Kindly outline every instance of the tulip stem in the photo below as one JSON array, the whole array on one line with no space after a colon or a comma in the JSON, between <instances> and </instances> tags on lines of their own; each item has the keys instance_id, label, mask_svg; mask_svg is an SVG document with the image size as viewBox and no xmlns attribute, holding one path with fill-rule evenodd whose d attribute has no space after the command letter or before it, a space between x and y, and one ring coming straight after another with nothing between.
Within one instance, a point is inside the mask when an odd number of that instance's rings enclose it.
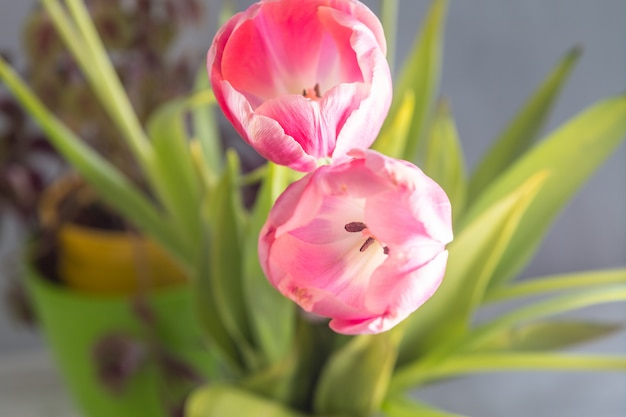
<instances>
[{"instance_id":1,"label":"tulip stem","mask_svg":"<svg viewBox=\"0 0 626 417\"><path fill-rule=\"evenodd\" d=\"M392 75L394 73L395 63L397 32L397 27L399 8L399 0L380 0L380 7L381 19L387 42L387 58Z\"/></svg>"}]
</instances>

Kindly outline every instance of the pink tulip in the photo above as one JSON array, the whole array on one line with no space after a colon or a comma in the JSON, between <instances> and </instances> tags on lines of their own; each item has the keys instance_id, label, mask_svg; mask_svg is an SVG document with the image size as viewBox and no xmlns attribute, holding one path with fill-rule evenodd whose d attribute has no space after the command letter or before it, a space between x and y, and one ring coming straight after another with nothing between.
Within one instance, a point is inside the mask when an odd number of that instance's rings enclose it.
<instances>
[{"instance_id":1,"label":"pink tulip","mask_svg":"<svg viewBox=\"0 0 626 417\"><path fill-rule=\"evenodd\" d=\"M217 102L240 135L264 157L276 163L302 171L313 171L322 161L346 159L348 149L369 147L377 135L390 106L392 91L390 72L386 58L386 43L380 22L368 8L356 0L262 0L229 20L218 32L208 53L207 66Z\"/></svg>"},{"instance_id":2,"label":"pink tulip","mask_svg":"<svg viewBox=\"0 0 626 417\"><path fill-rule=\"evenodd\" d=\"M448 254L444 246L452 240L450 202L443 189L413 164L387 157L371 150L352 150L349 154L353 159L337 164L323 166L289 186L276 202L259 236L259 256L262 267L271 284L305 310L330 319L330 327L337 332L346 334L377 333L390 329L423 304L437 289L444 275Z\"/></svg>"}]
</instances>

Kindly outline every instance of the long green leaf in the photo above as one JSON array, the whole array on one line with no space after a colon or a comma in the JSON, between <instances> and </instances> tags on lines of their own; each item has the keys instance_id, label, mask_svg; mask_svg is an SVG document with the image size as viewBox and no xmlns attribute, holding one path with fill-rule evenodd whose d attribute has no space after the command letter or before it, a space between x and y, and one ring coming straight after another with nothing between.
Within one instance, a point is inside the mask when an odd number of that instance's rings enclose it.
<instances>
[{"instance_id":1,"label":"long green leaf","mask_svg":"<svg viewBox=\"0 0 626 417\"><path fill-rule=\"evenodd\" d=\"M295 317L295 308L293 302L281 294L269 284L261 268L258 257L258 245L259 233L274 202L290 182L290 176L287 168L268 163L266 175L259 192L246 235L243 263L243 287L244 295L250 316L251 327L255 340L269 362L274 362L279 360L287 354L292 345Z\"/></svg>"},{"instance_id":2,"label":"long green leaf","mask_svg":"<svg viewBox=\"0 0 626 417\"><path fill-rule=\"evenodd\" d=\"M398 26L399 0L379 0L381 20L387 43L387 59L389 63L391 74L394 74L394 70L396 54Z\"/></svg>"},{"instance_id":3,"label":"long green leaf","mask_svg":"<svg viewBox=\"0 0 626 417\"><path fill-rule=\"evenodd\" d=\"M148 130L153 146L153 155L150 161L148 174L162 203L175 221L188 243L187 250L195 254L200 248L199 242L200 236L200 217L197 212L202 200L201 189L190 152L190 143L185 133L183 118L186 103L183 99L162 105L148 121Z\"/></svg>"},{"instance_id":4,"label":"long green leaf","mask_svg":"<svg viewBox=\"0 0 626 417\"><path fill-rule=\"evenodd\" d=\"M485 344L497 336L523 323L585 307L605 303L626 301L626 285L612 285L590 291L580 292L552 298L548 300L532 304L502 315L478 327L464 337L443 339L441 344L432 348L427 355L418 358L409 364L404 364L394 375L393 388L389 388L394 392L401 387L406 389L412 384L420 383L427 380L426 376L431 372L437 373L439 368L446 365L452 358L478 354Z\"/></svg>"},{"instance_id":5,"label":"long green leaf","mask_svg":"<svg viewBox=\"0 0 626 417\"><path fill-rule=\"evenodd\" d=\"M508 313L501 315L495 319L476 328L467 338L464 342L457 346L458 349L473 349L480 346L494 335L507 330L519 324L549 316L597 304L626 301L626 284L619 285L609 285L599 288L555 297L520 308Z\"/></svg>"},{"instance_id":6,"label":"long green leaf","mask_svg":"<svg viewBox=\"0 0 626 417\"><path fill-rule=\"evenodd\" d=\"M545 173L538 173L501 200L494 204L473 222L462 230L459 235L449 246L449 260L445 278L434 296L409 318L406 335L402 342L399 363L413 360L423 352L438 344L444 339L460 335L467 331L473 312L479 304L501 256L512 236L519 227L521 217L545 180Z\"/></svg>"},{"instance_id":7,"label":"long green leaf","mask_svg":"<svg viewBox=\"0 0 626 417\"><path fill-rule=\"evenodd\" d=\"M376 335L362 335L354 338L347 344L333 354L323 370L318 383L314 399L314 408L317 413L324 414L344 414L358 416L369 416L379 409L385 396L387 388L395 363L399 333L388 332Z\"/></svg>"},{"instance_id":8,"label":"long green leaf","mask_svg":"<svg viewBox=\"0 0 626 417\"><path fill-rule=\"evenodd\" d=\"M404 98L406 92L411 91L415 96L415 104L408 135L408 140L402 153L398 156L402 159L413 161L418 154L424 149L421 140L429 119L438 88L440 73L442 51L444 20L447 8L447 0L434 0L428 13L422 25L422 29L416 39L409 56L408 61L404 64L394 90L396 97ZM401 101L394 100L391 107L387 121L383 126L381 133L383 137L389 135L386 131L392 127L390 123L395 120L396 114L400 108Z\"/></svg>"},{"instance_id":9,"label":"long green leaf","mask_svg":"<svg viewBox=\"0 0 626 417\"><path fill-rule=\"evenodd\" d=\"M462 416L436 409L426 404L420 403L404 397L392 397L394 398L387 399L383 405L382 409L385 416L390 417L462 417Z\"/></svg>"},{"instance_id":10,"label":"long green leaf","mask_svg":"<svg viewBox=\"0 0 626 417\"><path fill-rule=\"evenodd\" d=\"M218 127L214 111L216 102L215 97L210 89L209 78L203 65L197 76L194 88L197 94L210 94L210 99L201 105L194 106L192 113L192 118L195 137L201 142L204 164L209 172L210 178L215 178L222 169L222 159L223 151L221 143L221 136Z\"/></svg>"},{"instance_id":11,"label":"long green leaf","mask_svg":"<svg viewBox=\"0 0 626 417\"><path fill-rule=\"evenodd\" d=\"M564 205L620 143L626 134L626 95L601 101L576 117L552 134L543 142L530 151L502 175L472 204L463 220L464 224L468 224L478 217L490 206L538 172L547 171L551 173L542 189L521 220L524 227L518 230L506 250L495 273L496 278L491 284L497 286L514 276L528 261L540 243L549 226Z\"/></svg>"},{"instance_id":12,"label":"long green leaf","mask_svg":"<svg viewBox=\"0 0 626 417\"><path fill-rule=\"evenodd\" d=\"M510 371L593 371L622 372L626 371L626 357L622 356L596 355L579 355L544 353L489 353L478 353L466 354L450 358L436 365L428 364L419 364L409 371L395 373L390 386L390 393L398 393L407 389L444 378L469 374Z\"/></svg>"},{"instance_id":13,"label":"long green leaf","mask_svg":"<svg viewBox=\"0 0 626 417\"><path fill-rule=\"evenodd\" d=\"M106 110L121 130L139 162L144 165L149 154L149 144L142 127L122 84L111 62L83 0L66 0L67 7L74 20L75 26L77 30L72 33L59 27L65 22L57 22L55 26L60 29L65 42L69 45L76 43L78 38L83 42L83 48L79 51L73 51L74 55L89 78L93 77L90 81ZM57 2L54 0L43 0L49 6Z\"/></svg>"},{"instance_id":14,"label":"long green leaf","mask_svg":"<svg viewBox=\"0 0 626 417\"><path fill-rule=\"evenodd\" d=\"M54 117L11 69L5 61L0 58L0 77L22 105L40 126L54 146L97 191L104 201L127 218L145 233L152 236L178 260L185 265L189 265L189 260L182 238L165 215L156 210L155 206L108 162L91 149L79 138Z\"/></svg>"},{"instance_id":15,"label":"long green leaf","mask_svg":"<svg viewBox=\"0 0 626 417\"><path fill-rule=\"evenodd\" d=\"M467 188L467 181L463 153L454 121L451 116L448 104L443 100L438 107L431 125L429 133L426 137L425 160L422 167L425 173L435 180L446 192L451 202L455 222L463 212Z\"/></svg>"},{"instance_id":16,"label":"long green leaf","mask_svg":"<svg viewBox=\"0 0 626 417\"><path fill-rule=\"evenodd\" d=\"M623 328L621 324L566 320L550 320L518 325L495 334L481 345L481 351L485 350L504 351L502 350L522 351L545 350L555 350L590 341L610 335Z\"/></svg>"},{"instance_id":17,"label":"long green leaf","mask_svg":"<svg viewBox=\"0 0 626 417\"><path fill-rule=\"evenodd\" d=\"M575 65L581 53L581 47L575 47L566 54L502 132L493 146L480 162L471 178L469 186L469 197L473 200L488 184L494 180L512 163L529 148L539 135L547 120L551 109L564 84Z\"/></svg>"},{"instance_id":18,"label":"long green leaf","mask_svg":"<svg viewBox=\"0 0 626 417\"><path fill-rule=\"evenodd\" d=\"M247 222L240 197L240 193L238 181L239 169L239 162L235 152L230 150L227 154L227 167L210 202L210 214L206 220L210 228L210 245L209 249L210 263L210 287L216 310L218 315L246 361L247 369L256 369L260 364L252 340L248 309L244 295L242 275L243 232Z\"/></svg>"},{"instance_id":19,"label":"long green leaf","mask_svg":"<svg viewBox=\"0 0 626 417\"><path fill-rule=\"evenodd\" d=\"M297 372L299 364L300 354L293 345L288 355L264 368L254 372L246 374L245 377L238 381L239 386L256 394L279 401L283 404L293 406L292 394L295 387L304 385L302 379L297 379Z\"/></svg>"},{"instance_id":20,"label":"long green leaf","mask_svg":"<svg viewBox=\"0 0 626 417\"><path fill-rule=\"evenodd\" d=\"M196 313L206 339L209 349L217 355L221 363L232 374L238 375L243 374L246 367L246 362L234 339L229 333L224 322L221 318L217 308L216 295L212 284L212 262L210 256L199 256L195 258L196 264L192 271L193 299ZM210 228L203 223L200 245L207 253L211 253L211 237Z\"/></svg>"},{"instance_id":21,"label":"long green leaf","mask_svg":"<svg viewBox=\"0 0 626 417\"><path fill-rule=\"evenodd\" d=\"M238 416L273 417L305 417L304 415L286 408L282 404L253 394L247 391L232 386L222 385L207 385L195 391L188 400L186 406L186 417L234 417Z\"/></svg>"},{"instance_id":22,"label":"long green leaf","mask_svg":"<svg viewBox=\"0 0 626 417\"><path fill-rule=\"evenodd\" d=\"M574 290L589 287L596 287L611 284L617 284L621 283L626 284L626 269L614 270L583 272L545 277L534 278L506 286L494 288L486 293L485 302L494 302L517 298L541 295L551 292L561 292Z\"/></svg>"},{"instance_id":23,"label":"long green leaf","mask_svg":"<svg viewBox=\"0 0 626 417\"><path fill-rule=\"evenodd\" d=\"M415 94L411 89L402 93L402 98L398 109L394 112L393 116L390 115L386 120L387 125L381 132L372 146L373 149L391 157L403 158L409 137L409 130L411 126L413 115L415 108Z\"/></svg>"}]
</instances>

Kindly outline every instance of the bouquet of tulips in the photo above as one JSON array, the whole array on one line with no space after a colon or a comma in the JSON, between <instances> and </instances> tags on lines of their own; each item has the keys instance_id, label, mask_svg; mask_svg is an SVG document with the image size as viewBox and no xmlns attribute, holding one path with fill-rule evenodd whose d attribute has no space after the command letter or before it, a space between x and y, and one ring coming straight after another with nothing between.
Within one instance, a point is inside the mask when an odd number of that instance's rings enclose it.
<instances>
[{"instance_id":1,"label":"bouquet of tulips","mask_svg":"<svg viewBox=\"0 0 626 417\"><path fill-rule=\"evenodd\" d=\"M530 259L559 210L626 135L626 97L620 96L595 104L535 144L553 102L578 56L578 50L567 54L519 112L468 179L453 119L446 104L435 105L446 0L434 0L406 64L392 85L385 38L392 39L397 1L385 0L381 9L387 32L375 14L357 0L263 0L224 22L209 49L206 72L199 75L196 92L162 107L143 129L134 113L81 0L42 0L110 117L131 148L151 188L149 197L59 122L1 60L0 77L64 155L109 204L168 251L191 277L199 321L216 365L207 382L188 397L185 414L191 417L254 416L452 416L413 399L406 393L430 382L475 372L526 369L626 370L624 355L556 354L552 350L614 332L614 324L549 319L552 315L595 304L626 300L626 270L583 272L516 283L513 279ZM217 104L241 137L269 162L252 172L242 173L236 152L223 150L212 111ZM476 325L475 313L485 304L541 295L547 297ZM241 188L257 184L256 201L249 207L242 203Z\"/></svg>"}]
</instances>

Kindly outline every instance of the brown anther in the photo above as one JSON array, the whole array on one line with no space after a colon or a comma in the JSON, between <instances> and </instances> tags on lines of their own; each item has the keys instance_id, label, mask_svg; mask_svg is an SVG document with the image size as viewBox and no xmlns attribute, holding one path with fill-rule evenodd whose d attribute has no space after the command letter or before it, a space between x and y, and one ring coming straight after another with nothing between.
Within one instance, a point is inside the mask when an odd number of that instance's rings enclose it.
<instances>
[{"instance_id":1,"label":"brown anther","mask_svg":"<svg viewBox=\"0 0 626 417\"><path fill-rule=\"evenodd\" d=\"M351 223L347 223L344 227L346 231L351 233L360 232L367 228L367 226L362 222L349 222Z\"/></svg>"},{"instance_id":2,"label":"brown anther","mask_svg":"<svg viewBox=\"0 0 626 417\"><path fill-rule=\"evenodd\" d=\"M388 246L384 246L386 247L383 247L383 251L385 255L389 255L389 250Z\"/></svg>"},{"instance_id":3,"label":"brown anther","mask_svg":"<svg viewBox=\"0 0 626 417\"><path fill-rule=\"evenodd\" d=\"M317 100L321 98L319 83L318 84L317 82L313 88L305 89L302 90L302 95L306 98L313 100Z\"/></svg>"},{"instance_id":4,"label":"brown anther","mask_svg":"<svg viewBox=\"0 0 626 417\"><path fill-rule=\"evenodd\" d=\"M316 83L314 87L314 92L317 98L321 98L319 83Z\"/></svg>"},{"instance_id":5,"label":"brown anther","mask_svg":"<svg viewBox=\"0 0 626 417\"><path fill-rule=\"evenodd\" d=\"M375 241L375 239L371 237L368 237L367 239L360 248L359 251L362 252L363 252L372 245Z\"/></svg>"}]
</instances>

